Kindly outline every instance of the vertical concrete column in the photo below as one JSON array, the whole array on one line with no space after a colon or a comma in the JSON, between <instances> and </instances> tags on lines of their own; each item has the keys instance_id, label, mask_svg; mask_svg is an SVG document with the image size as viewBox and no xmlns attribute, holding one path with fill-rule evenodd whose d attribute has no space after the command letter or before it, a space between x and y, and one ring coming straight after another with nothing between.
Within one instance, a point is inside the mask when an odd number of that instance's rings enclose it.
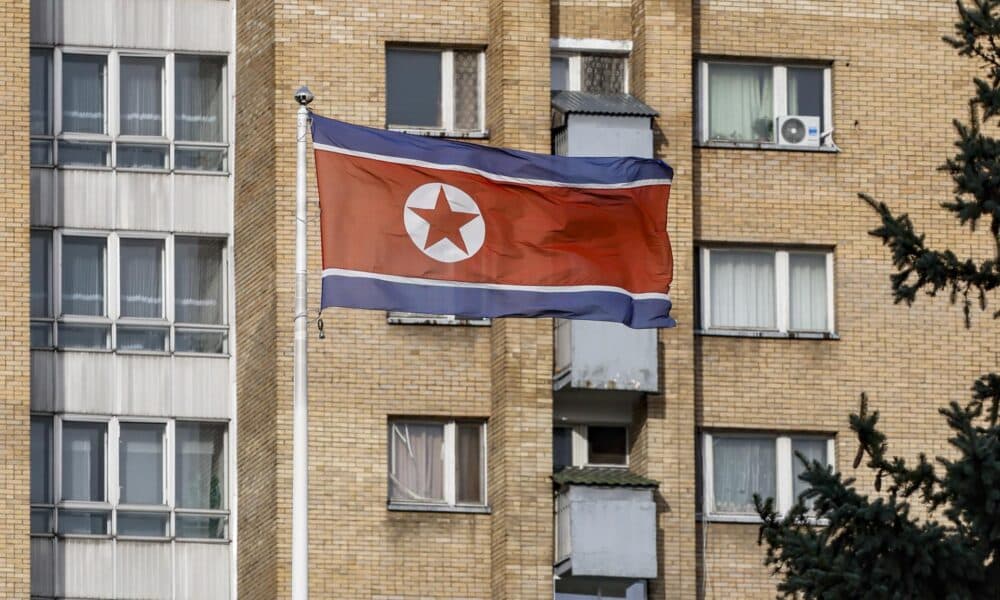
<instances>
[{"instance_id":1,"label":"vertical concrete column","mask_svg":"<svg viewBox=\"0 0 1000 600\"><path fill-rule=\"evenodd\" d=\"M493 511L491 527L491 586L493 598L537 600L552 596L553 538L551 463L552 391L552 320L501 319L494 322L491 334L491 365L492 393L489 429L489 454L490 500ZM545 153L550 152L549 43L550 4L548 0L491 0L489 4L490 33L487 55L487 120L492 144Z\"/></svg>"},{"instance_id":2,"label":"vertical concrete column","mask_svg":"<svg viewBox=\"0 0 1000 600\"><path fill-rule=\"evenodd\" d=\"M649 599L696 598L695 485L695 410L693 308L693 198L692 129L693 119L692 82L692 2L682 1L632 0L633 51L630 66L630 88L635 95L660 112L654 135L654 153L675 168L668 215L668 227L674 255L674 274L671 295L678 327L660 332L661 393L648 396L637 422L638 433L634 448L635 468L641 473L659 481L657 550L659 559L659 578L649 586Z\"/></svg>"}]
</instances>

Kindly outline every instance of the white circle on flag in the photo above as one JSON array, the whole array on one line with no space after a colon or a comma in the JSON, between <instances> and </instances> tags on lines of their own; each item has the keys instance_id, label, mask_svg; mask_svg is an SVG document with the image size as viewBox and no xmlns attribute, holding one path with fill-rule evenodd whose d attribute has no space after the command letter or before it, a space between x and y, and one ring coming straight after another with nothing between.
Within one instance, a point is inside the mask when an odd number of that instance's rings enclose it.
<instances>
[{"instance_id":1,"label":"white circle on flag","mask_svg":"<svg viewBox=\"0 0 1000 600\"><path fill-rule=\"evenodd\" d=\"M471 196L457 187L442 183L428 183L417 187L407 198L404 209L404 224L407 232L415 246L427 256L439 262L452 263L470 258L480 250L485 240L485 223L478 206Z\"/></svg>"}]
</instances>

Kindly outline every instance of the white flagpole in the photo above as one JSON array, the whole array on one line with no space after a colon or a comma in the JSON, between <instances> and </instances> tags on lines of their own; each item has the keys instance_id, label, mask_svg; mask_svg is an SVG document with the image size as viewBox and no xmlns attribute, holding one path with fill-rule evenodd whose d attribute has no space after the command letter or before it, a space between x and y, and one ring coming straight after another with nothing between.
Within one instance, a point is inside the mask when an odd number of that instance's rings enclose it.
<instances>
[{"instance_id":1,"label":"white flagpole","mask_svg":"<svg viewBox=\"0 0 1000 600\"><path fill-rule=\"evenodd\" d=\"M306 157L309 114L307 106L313 99L313 94L303 85L294 95L299 105L297 116L296 228L295 267L293 390L293 473L292 506L292 600L308 600L308 423L307 348L307 245Z\"/></svg>"}]
</instances>

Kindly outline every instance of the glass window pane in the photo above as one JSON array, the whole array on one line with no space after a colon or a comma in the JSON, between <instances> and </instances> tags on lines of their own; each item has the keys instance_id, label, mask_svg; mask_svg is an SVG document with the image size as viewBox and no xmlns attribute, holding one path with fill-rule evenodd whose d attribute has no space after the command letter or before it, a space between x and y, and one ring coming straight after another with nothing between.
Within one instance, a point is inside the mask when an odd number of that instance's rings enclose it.
<instances>
[{"instance_id":1,"label":"glass window pane","mask_svg":"<svg viewBox=\"0 0 1000 600\"><path fill-rule=\"evenodd\" d=\"M48 417L31 417L30 446L30 503L35 504L52 504L51 472L52 458L52 419Z\"/></svg>"},{"instance_id":2,"label":"glass window pane","mask_svg":"<svg viewBox=\"0 0 1000 600\"><path fill-rule=\"evenodd\" d=\"M221 142L225 140L225 129L224 108L225 104L224 83L225 56L190 56L178 55L175 59L175 139L187 141Z\"/></svg>"},{"instance_id":3,"label":"glass window pane","mask_svg":"<svg viewBox=\"0 0 1000 600\"><path fill-rule=\"evenodd\" d=\"M69 349L73 348L80 349L105 349L109 348L110 325L71 325L63 323L58 326L59 347Z\"/></svg>"},{"instance_id":4,"label":"glass window pane","mask_svg":"<svg viewBox=\"0 0 1000 600\"><path fill-rule=\"evenodd\" d=\"M177 329L175 333L175 352L207 353L214 354L224 354L227 350L226 342L227 340L227 334L223 331L198 331Z\"/></svg>"},{"instance_id":5,"label":"glass window pane","mask_svg":"<svg viewBox=\"0 0 1000 600\"><path fill-rule=\"evenodd\" d=\"M627 465L627 431L626 427L587 426L588 452L588 464L616 465Z\"/></svg>"},{"instance_id":6,"label":"glass window pane","mask_svg":"<svg viewBox=\"0 0 1000 600\"><path fill-rule=\"evenodd\" d=\"M828 327L827 258L825 254L805 253L790 253L789 258L789 311L789 328L795 330L825 331Z\"/></svg>"},{"instance_id":7,"label":"glass window pane","mask_svg":"<svg viewBox=\"0 0 1000 600\"><path fill-rule=\"evenodd\" d=\"M107 535L109 531L109 512L103 511L59 510L59 516L58 533L64 534Z\"/></svg>"},{"instance_id":8,"label":"glass window pane","mask_svg":"<svg viewBox=\"0 0 1000 600\"><path fill-rule=\"evenodd\" d=\"M816 116L820 118L820 131L825 131L824 114L824 97L823 68L797 68L789 67L787 71L788 99L788 114L795 115Z\"/></svg>"},{"instance_id":9,"label":"glass window pane","mask_svg":"<svg viewBox=\"0 0 1000 600\"><path fill-rule=\"evenodd\" d=\"M52 51L45 49L32 49L30 55L30 134L35 135L51 135L51 125L50 110L51 105L50 90L52 76L51 63Z\"/></svg>"},{"instance_id":10,"label":"glass window pane","mask_svg":"<svg viewBox=\"0 0 1000 600\"><path fill-rule=\"evenodd\" d=\"M569 85L569 58L564 56L553 56L551 59L551 87L552 91L567 90Z\"/></svg>"},{"instance_id":11,"label":"glass window pane","mask_svg":"<svg viewBox=\"0 0 1000 600\"><path fill-rule=\"evenodd\" d=\"M625 93L625 68L626 60L624 56L610 55L582 55L581 60L582 65L581 86L582 91L597 94L614 94Z\"/></svg>"},{"instance_id":12,"label":"glass window pane","mask_svg":"<svg viewBox=\"0 0 1000 600\"><path fill-rule=\"evenodd\" d=\"M105 167L109 166L110 144L102 142L75 142L59 141L58 146L58 163L63 166L92 166Z\"/></svg>"},{"instance_id":13,"label":"glass window pane","mask_svg":"<svg viewBox=\"0 0 1000 600\"><path fill-rule=\"evenodd\" d=\"M802 454L810 465L814 460L824 465L829 464L827 453L827 440L819 438L792 438L793 499L796 499L811 486L799 479L800 475L805 472L806 467L795 453ZM810 500L806 505L811 508L814 501Z\"/></svg>"},{"instance_id":14,"label":"glass window pane","mask_svg":"<svg viewBox=\"0 0 1000 600\"><path fill-rule=\"evenodd\" d=\"M49 508L32 508L30 515L30 533L35 534L45 534L52 533L52 516L53 510Z\"/></svg>"},{"instance_id":15,"label":"glass window pane","mask_svg":"<svg viewBox=\"0 0 1000 600\"><path fill-rule=\"evenodd\" d=\"M456 476L456 502L462 504L484 504L483 491L483 451L481 437L482 425L477 423L457 423L456 428L456 458L455 462Z\"/></svg>"},{"instance_id":16,"label":"glass window pane","mask_svg":"<svg viewBox=\"0 0 1000 600\"><path fill-rule=\"evenodd\" d=\"M208 539L226 539L226 526L229 518L222 516L217 516L178 514L175 518L175 535L179 538Z\"/></svg>"},{"instance_id":17,"label":"glass window pane","mask_svg":"<svg viewBox=\"0 0 1000 600\"><path fill-rule=\"evenodd\" d=\"M444 436L444 424L418 424L401 422L390 425L389 493L390 500L408 502L444 502L443 442Z\"/></svg>"},{"instance_id":18,"label":"glass window pane","mask_svg":"<svg viewBox=\"0 0 1000 600\"><path fill-rule=\"evenodd\" d=\"M145 318L163 318L163 255L164 241L155 239L120 238L120 306L121 316Z\"/></svg>"},{"instance_id":19,"label":"glass window pane","mask_svg":"<svg viewBox=\"0 0 1000 600\"><path fill-rule=\"evenodd\" d=\"M177 422L176 427L176 502L179 508L218 509L226 509L225 450L225 440L226 424L216 423Z\"/></svg>"},{"instance_id":20,"label":"glass window pane","mask_svg":"<svg viewBox=\"0 0 1000 600\"><path fill-rule=\"evenodd\" d=\"M64 421L62 427L62 500L105 501L105 441L107 426L104 422L95 422Z\"/></svg>"},{"instance_id":21,"label":"glass window pane","mask_svg":"<svg viewBox=\"0 0 1000 600\"><path fill-rule=\"evenodd\" d=\"M476 51L454 51L454 86L455 128L459 130L471 131L480 129L479 109L480 105L479 74L479 59L480 53Z\"/></svg>"},{"instance_id":22,"label":"glass window pane","mask_svg":"<svg viewBox=\"0 0 1000 600\"><path fill-rule=\"evenodd\" d=\"M776 497L776 444L774 438L762 437L746 437L712 436L713 460L714 512L754 514L753 495L757 492L763 499Z\"/></svg>"},{"instance_id":23,"label":"glass window pane","mask_svg":"<svg viewBox=\"0 0 1000 600\"><path fill-rule=\"evenodd\" d=\"M116 346L118 350L127 351L141 351L162 352L167 350L169 331L165 328L150 328L126 326L119 326L117 330Z\"/></svg>"},{"instance_id":24,"label":"glass window pane","mask_svg":"<svg viewBox=\"0 0 1000 600\"><path fill-rule=\"evenodd\" d=\"M32 322L30 328L30 342L31 348L51 348L53 345L52 330L52 326L51 322L46 322L36 323Z\"/></svg>"},{"instance_id":25,"label":"glass window pane","mask_svg":"<svg viewBox=\"0 0 1000 600\"><path fill-rule=\"evenodd\" d=\"M441 52L411 49L389 48L386 53L386 81L387 121L390 126L442 127L441 116Z\"/></svg>"},{"instance_id":26,"label":"glass window pane","mask_svg":"<svg viewBox=\"0 0 1000 600\"><path fill-rule=\"evenodd\" d=\"M714 328L740 328L774 330L776 321L775 288L775 254L771 252L714 250L710 254L710 326Z\"/></svg>"},{"instance_id":27,"label":"glass window pane","mask_svg":"<svg viewBox=\"0 0 1000 600\"><path fill-rule=\"evenodd\" d=\"M124 168L147 169L160 170L167 168L169 150L167 146L140 145L128 144L117 144L117 166Z\"/></svg>"},{"instance_id":28,"label":"glass window pane","mask_svg":"<svg viewBox=\"0 0 1000 600\"><path fill-rule=\"evenodd\" d=\"M119 450L119 470L120 502L124 504L164 504L163 438L165 426L161 424L139 423L122 423L120 427Z\"/></svg>"},{"instance_id":29,"label":"glass window pane","mask_svg":"<svg viewBox=\"0 0 1000 600\"><path fill-rule=\"evenodd\" d=\"M123 511L117 511L117 534L123 536L150 537L163 537L167 535L169 513L146 513Z\"/></svg>"},{"instance_id":30,"label":"glass window pane","mask_svg":"<svg viewBox=\"0 0 1000 600\"><path fill-rule=\"evenodd\" d=\"M163 134L163 79L164 59L154 57L121 57L120 62L120 104L120 134L126 135L159 136Z\"/></svg>"},{"instance_id":31,"label":"glass window pane","mask_svg":"<svg viewBox=\"0 0 1000 600\"><path fill-rule=\"evenodd\" d=\"M773 87L772 66L721 64L710 64L709 69L709 139L715 140L773 142Z\"/></svg>"},{"instance_id":32,"label":"glass window pane","mask_svg":"<svg viewBox=\"0 0 1000 600\"><path fill-rule=\"evenodd\" d=\"M105 316L105 279L106 237L85 237L63 236L62 244L62 313L69 315Z\"/></svg>"},{"instance_id":33,"label":"glass window pane","mask_svg":"<svg viewBox=\"0 0 1000 600\"><path fill-rule=\"evenodd\" d=\"M210 238L190 238L178 237L175 241L175 320L180 323L193 323L222 324L224 312L223 295L223 253L225 246L224 241Z\"/></svg>"},{"instance_id":34,"label":"glass window pane","mask_svg":"<svg viewBox=\"0 0 1000 600\"><path fill-rule=\"evenodd\" d=\"M51 140L32 140L30 144L30 164L33 166L51 166L53 163L52 149L53 143Z\"/></svg>"},{"instance_id":35,"label":"glass window pane","mask_svg":"<svg viewBox=\"0 0 1000 600\"><path fill-rule=\"evenodd\" d=\"M568 466L572 466L572 428L566 427L555 427L553 430L553 466L554 472Z\"/></svg>"},{"instance_id":36,"label":"glass window pane","mask_svg":"<svg viewBox=\"0 0 1000 600\"><path fill-rule=\"evenodd\" d=\"M209 171L216 172L224 172L227 168L227 164L226 160L227 154L226 150L221 148L187 148L177 147L174 152L175 170Z\"/></svg>"},{"instance_id":37,"label":"glass window pane","mask_svg":"<svg viewBox=\"0 0 1000 600\"><path fill-rule=\"evenodd\" d=\"M31 231L30 288L30 317L50 317L52 312L50 298L51 272L51 246L52 234L48 231Z\"/></svg>"},{"instance_id":38,"label":"glass window pane","mask_svg":"<svg viewBox=\"0 0 1000 600\"><path fill-rule=\"evenodd\" d=\"M106 56L64 54L62 60L62 130L66 132L94 133L105 134L105 74Z\"/></svg>"}]
</instances>

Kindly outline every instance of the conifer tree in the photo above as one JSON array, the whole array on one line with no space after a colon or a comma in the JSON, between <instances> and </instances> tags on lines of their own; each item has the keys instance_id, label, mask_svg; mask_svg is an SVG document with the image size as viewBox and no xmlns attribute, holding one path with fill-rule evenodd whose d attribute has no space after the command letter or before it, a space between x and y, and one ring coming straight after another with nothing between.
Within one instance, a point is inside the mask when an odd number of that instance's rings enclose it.
<instances>
[{"instance_id":1,"label":"conifer tree","mask_svg":"<svg viewBox=\"0 0 1000 600\"><path fill-rule=\"evenodd\" d=\"M767 546L766 562L781 579L777 590L786 597L845 599L878 598L991 599L1000 597L1000 374L988 373L974 382L970 399L965 405L954 402L939 411L951 430L952 458L930 459L923 453L913 462L889 455L888 438L878 429L879 411L870 411L863 393L859 413L850 416L850 426L860 444L853 467L864 463L871 471L877 496L858 493L854 478L847 478L814 461L801 476L811 487L785 516L777 515L772 499L754 498L762 522L757 542ZM965 258L950 250L931 248L906 214L896 216L886 204L861 194L882 221L871 233L891 250L894 271L891 286L895 302L913 303L921 292L931 296L947 293L953 303L960 304L968 328L973 307L986 311L988 293L1000 285L1000 139L992 136L1000 110L1000 0L956 0L959 16L954 35L944 38L962 56L978 62L986 72L974 82L968 121L955 120L957 153L940 168L954 180L954 198L941 206L958 220L958 226L974 231L980 220L988 221L993 243L989 257Z\"/></svg>"}]
</instances>

